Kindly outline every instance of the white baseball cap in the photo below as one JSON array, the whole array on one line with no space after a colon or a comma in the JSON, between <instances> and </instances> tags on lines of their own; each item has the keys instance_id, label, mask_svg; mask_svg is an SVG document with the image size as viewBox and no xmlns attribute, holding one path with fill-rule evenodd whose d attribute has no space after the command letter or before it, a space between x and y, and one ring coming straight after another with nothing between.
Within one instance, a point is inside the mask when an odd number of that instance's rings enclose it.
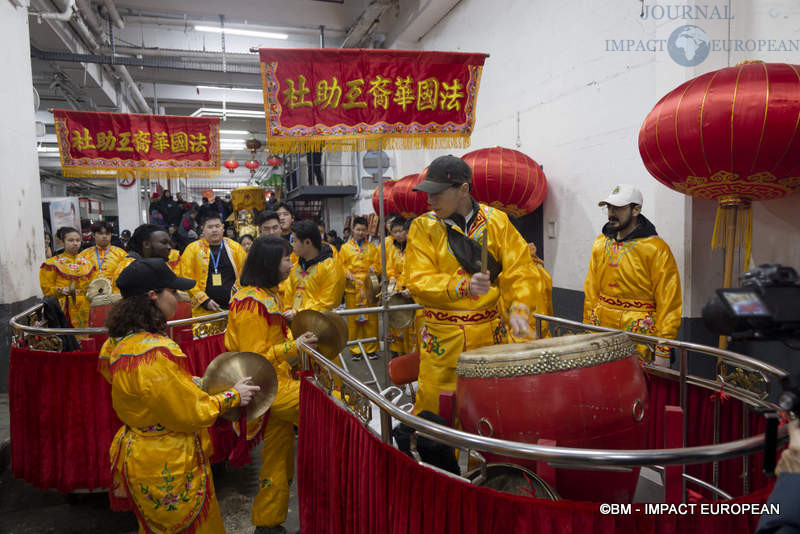
<instances>
[{"instance_id":1,"label":"white baseball cap","mask_svg":"<svg viewBox=\"0 0 800 534\"><path fill-rule=\"evenodd\" d=\"M609 205L617 207L623 207L631 204L642 205L643 201L643 197L641 191L629 184L618 184L613 189L610 195L604 200L599 202L599 206L604 206Z\"/></svg>"}]
</instances>

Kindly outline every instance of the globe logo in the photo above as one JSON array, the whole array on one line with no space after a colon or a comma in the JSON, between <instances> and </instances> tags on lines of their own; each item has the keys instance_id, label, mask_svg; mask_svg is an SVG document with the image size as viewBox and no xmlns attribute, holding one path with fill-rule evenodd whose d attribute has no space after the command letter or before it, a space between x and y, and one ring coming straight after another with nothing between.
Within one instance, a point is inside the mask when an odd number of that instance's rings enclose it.
<instances>
[{"instance_id":1,"label":"globe logo","mask_svg":"<svg viewBox=\"0 0 800 534\"><path fill-rule=\"evenodd\" d=\"M685 67L693 67L698 65L706 59L710 51L710 39L703 29L697 26L691 25L684 25L673 31L668 40L667 46L669 55L678 64Z\"/></svg>"}]
</instances>

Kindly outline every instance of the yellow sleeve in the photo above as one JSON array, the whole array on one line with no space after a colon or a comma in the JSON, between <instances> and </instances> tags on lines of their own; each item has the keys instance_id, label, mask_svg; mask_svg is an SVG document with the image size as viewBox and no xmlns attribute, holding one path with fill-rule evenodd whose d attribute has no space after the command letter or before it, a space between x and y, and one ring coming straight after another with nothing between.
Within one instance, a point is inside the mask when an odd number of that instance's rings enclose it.
<instances>
[{"instance_id":1,"label":"yellow sleeve","mask_svg":"<svg viewBox=\"0 0 800 534\"><path fill-rule=\"evenodd\" d=\"M530 256L529 249L523 237L510 221L505 213L497 210L492 214L497 216L497 233L496 244L494 253L502 265L502 270L497 280L501 293L513 312L529 317L529 313L536 309L540 309L542 305L537 302L539 295L537 283L538 279L533 262Z\"/></svg>"},{"instance_id":2,"label":"yellow sleeve","mask_svg":"<svg viewBox=\"0 0 800 534\"><path fill-rule=\"evenodd\" d=\"M682 306L681 283L676 263L670 249L666 243L662 243L653 259L650 269L653 283L653 292L656 302L655 325L657 336L672 339L676 338L681 322Z\"/></svg>"},{"instance_id":3,"label":"yellow sleeve","mask_svg":"<svg viewBox=\"0 0 800 534\"><path fill-rule=\"evenodd\" d=\"M56 284L57 280L57 274L54 267L49 266L45 263L41 266L39 275L41 288L42 292L45 297L52 296L61 296L58 292L58 288Z\"/></svg>"},{"instance_id":4,"label":"yellow sleeve","mask_svg":"<svg viewBox=\"0 0 800 534\"><path fill-rule=\"evenodd\" d=\"M398 255L395 247L392 244L392 247L386 246L387 270L387 276L390 280L393 279L397 279L399 275L398 270Z\"/></svg>"},{"instance_id":5,"label":"yellow sleeve","mask_svg":"<svg viewBox=\"0 0 800 534\"><path fill-rule=\"evenodd\" d=\"M130 256L125 256L116 264L114 275L113 273L112 286L114 293L119 293L119 290L117 286L116 281L119 277L122 271L134 261Z\"/></svg>"},{"instance_id":6,"label":"yellow sleeve","mask_svg":"<svg viewBox=\"0 0 800 534\"><path fill-rule=\"evenodd\" d=\"M205 287L205 279L200 283L201 274L200 276L201 269L196 260L197 255L197 247L193 247L191 243L180 257L179 264L179 268L182 276L195 280L196 283L194 287L188 290L188 292L192 300L192 306L195 308L199 307L210 298L204 291Z\"/></svg>"},{"instance_id":7,"label":"yellow sleeve","mask_svg":"<svg viewBox=\"0 0 800 534\"><path fill-rule=\"evenodd\" d=\"M284 311L287 311L293 309L296 292L296 283L297 285L296 271L298 268L295 264L291 269L289 277L281 284L285 284L285 288L283 293Z\"/></svg>"},{"instance_id":8,"label":"yellow sleeve","mask_svg":"<svg viewBox=\"0 0 800 534\"><path fill-rule=\"evenodd\" d=\"M325 261L318 266L320 279L324 282L313 297L313 304L308 308L320 311L329 311L335 309L341 302L344 294L345 284L345 280L344 271L337 261L331 259Z\"/></svg>"},{"instance_id":9,"label":"yellow sleeve","mask_svg":"<svg viewBox=\"0 0 800 534\"><path fill-rule=\"evenodd\" d=\"M228 243L233 245L231 246L233 254L235 264L236 262L237 286L239 283L239 277L243 268L247 255L243 247L236 242L232 241Z\"/></svg>"},{"instance_id":10,"label":"yellow sleeve","mask_svg":"<svg viewBox=\"0 0 800 534\"><path fill-rule=\"evenodd\" d=\"M232 310L229 314L227 329L225 336L225 346L230 350L253 352L260 354L266 358L273 366L277 370L281 363L298 357L297 345L295 341L290 338L284 337L282 327L278 318L272 319L265 317L260 313L251 309Z\"/></svg>"},{"instance_id":11,"label":"yellow sleeve","mask_svg":"<svg viewBox=\"0 0 800 534\"><path fill-rule=\"evenodd\" d=\"M233 388L212 396L201 390L193 381L190 375L169 359L159 354L153 361L139 366L136 370L144 395L140 398L156 416L159 423L171 430L183 432L195 432L213 425L219 415L240 404L240 397Z\"/></svg>"},{"instance_id":12,"label":"yellow sleeve","mask_svg":"<svg viewBox=\"0 0 800 534\"><path fill-rule=\"evenodd\" d=\"M583 322L587 324L591 324L591 315L598 298L598 291L597 282L598 270L597 259L595 253L597 246L597 239L593 245L586 277L584 285L584 292L585 298L583 316Z\"/></svg>"},{"instance_id":13,"label":"yellow sleeve","mask_svg":"<svg viewBox=\"0 0 800 534\"><path fill-rule=\"evenodd\" d=\"M412 223L409 231L406 251L405 270L408 274L407 279L407 286L415 296L427 305L436 306L443 306L469 295L469 275L460 269L454 273L443 273L438 270L436 262L437 251L426 234L419 218Z\"/></svg>"}]
</instances>

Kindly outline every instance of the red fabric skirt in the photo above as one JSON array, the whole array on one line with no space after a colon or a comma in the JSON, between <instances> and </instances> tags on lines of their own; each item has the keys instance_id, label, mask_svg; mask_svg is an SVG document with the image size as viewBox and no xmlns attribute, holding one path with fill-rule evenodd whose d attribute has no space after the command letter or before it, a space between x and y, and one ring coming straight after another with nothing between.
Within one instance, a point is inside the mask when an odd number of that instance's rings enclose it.
<instances>
[{"instance_id":1,"label":"red fabric skirt","mask_svg":"<svg viewBox=\"0 0 800 534\"><path fill-rule=\"evenodd\" d=\"M538 534L619 533L625 534L652 533L697 532L725 534L754 531L760 516L753 514L729 515L645 515L639 512L628 515L602 515L597 502L551 501L515 496L468 484L421 466L398 450L380 441L352 415L343 410L308 380L304 380L301 389L298 459L299 514L302 531L320 534L415 534L430 533L474 534L490 532L534 532ZM677 391L668 381L654 378L651 382L651 411L672 399ZM772 487L763 476L752 479L751 487L758 489L731 502L764 503ZM702 440L709 432L703 428L708 414L701 414L690 425L690 445ZM714 407L706 392L698 390L691 393L690 407L705 412ZM653 417L651 437L654 443L663 443L663 419ZM740 403L727 400L723 405L723 423L735 411L742 412ZM727 474L723 461L723 487L733 485L735 469ZM736 437L722 432L723 439Z\"/></svg>"},{"instance_id":2,"label":"red fabric skirt","mask_svg":"<svg viewBox=\"0 0 800 534\"><path fill-rule=\"evenodd\" d=\"M98 352L57 353L12 347L10 354L9 394L11 435L11 465L14 475L41 489L54 489L62 492L110 487L109 448L113 437L121 424L112 407L109 385L97 371ZM215 356L225 351L222 334L183 343L181 347L189 358L189 367L193 375L202 376L207 366ZM211 462L225 459L233 448L235 438L230 421L220 420L209 430L215 447Z\"/></svg>"}]
</instances>

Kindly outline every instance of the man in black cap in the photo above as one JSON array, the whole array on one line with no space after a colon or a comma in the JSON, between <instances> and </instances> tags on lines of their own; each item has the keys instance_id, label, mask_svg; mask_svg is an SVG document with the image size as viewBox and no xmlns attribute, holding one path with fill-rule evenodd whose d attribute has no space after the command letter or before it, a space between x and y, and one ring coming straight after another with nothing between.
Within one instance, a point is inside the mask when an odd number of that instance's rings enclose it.
<instances>
[{"instance_id":1,"label":"man in black cap","mask_svg":"<svg viewBox=\"0 0 800 534\"><path fill-rule=\"evenodd\" d=\"M419 387L414 414L427 410L439 414L439 392L455 390L456 381L455 369L459 353L487 345L508 342L504 314L515 336L522 336L529 332L529 315L537 308L536 272L525 241L502 211L477 203L471 196L472 171L466 162L453 156L442 156L431 162L424 180L413 190L427 193L433 211L416 218L409 229L405 259L406 284L416 301L424 306L423 315L424 325L420 333L420 356ZM482 260L482 245L487 235L486 266ZM499 310L500 295L510 308Z\"/></svg>"},{"instance_id":2,"label":"man in black cap","mask_svg":"<svg viewBox=\"0 0 800 534\"><path fill-rule=\"evenodd\" d=\"M179 277L171 270L162 258L143 258L136 260L122 270L117 280L117 286L124 298L147 293L152 290L157 291L164 289L180 290L187 291L195 286L195 281L187 278Z\"/></svg>"}]
</instances>

